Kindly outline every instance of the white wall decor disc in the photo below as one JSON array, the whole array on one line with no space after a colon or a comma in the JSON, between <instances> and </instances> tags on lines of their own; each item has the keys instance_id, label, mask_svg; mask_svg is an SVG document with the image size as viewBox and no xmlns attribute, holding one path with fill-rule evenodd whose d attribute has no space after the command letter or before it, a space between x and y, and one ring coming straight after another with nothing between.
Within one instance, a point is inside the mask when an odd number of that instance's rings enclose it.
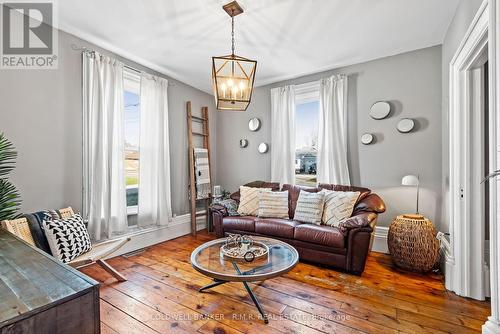
<instances>
[{"instance_id":1,"label":"white wall decor disc","mask_svg":"<svg viewBox=\"0 0 500 334\"><path fill-rule=\"evenodd\" d=\"M261 126L261 122L260 119L256 118L251 118L249 121L248 126L250 131L254 132L259 130Z\"/></svg>"},{"instance_id":2,"label":"white wall decor disc","mask_svg":"<svg viewBox=\"0 0 500 334\"><path fill-rule=\"evenodd\" d=\"M268 152L269 146L267 143L260 143L258 147L259 154L260 153L262 154Z\"/></svg>"},{"instance_id":3,"label":"white wall decor disc","mask_svg":"<svg viewBox=\"0 0 500 334\"><path fill-rule=\"evenodd\" d=\"M373 119L380 120L384 119L389 116L389 115L391 111L391 106L388 102L384 101L379 101L375 103L374 103L370 109L370 115Z\"/></svg>"},{"instance_id":4,"label":"white wall decor disc","mask_svg":"<svg viewBox=\"0 0 500 334\"><path fill-rule=\"evenodd\" d=\"M372 143L374 138L374 136L370 133L364 133L361 137L361 143L365 145L368 145Z\"/></svg>"},{"instance_id":5,"label":"white wall decor disc","mask_svg":"<svg viewBox=\"0 0 500 334\"><path fill-rule=\"evenodd\" d=\"M397 130L402 133L407 133L411 132L414 128L415 124L414 120L409 118L404 118L399 121L397 125Z\"/></svg>"}]
</instances>

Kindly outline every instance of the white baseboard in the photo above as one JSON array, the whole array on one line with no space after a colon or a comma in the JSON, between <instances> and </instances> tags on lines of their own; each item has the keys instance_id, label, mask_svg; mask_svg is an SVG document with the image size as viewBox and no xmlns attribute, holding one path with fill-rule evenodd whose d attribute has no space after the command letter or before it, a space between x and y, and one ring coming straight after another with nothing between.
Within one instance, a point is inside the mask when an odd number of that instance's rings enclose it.
<instances>
[{"instance_id":1,"label":"white baseboard","mask_svg":"<svg viewBox=\"0 0 500 334\"><path fill-rule=\"evenodd\" d=\"M387 247L388 232L389 228L388 227L384 227L380 226L382 227L376 227L374 233L373 243L372 244L371 251L376 252L382 253L389 254L388 245Z\"/></svg>"},{"instance_id":2,"label":"white baseboard","mask_svg":"<svg viewBox=\"0 0 500 334\"><path fill-rule=\"evenodd\" d=\"M191 233L191 214L184 214L173 218L171 223L166 226L154 227L146 229L134 231L126 235L132 239L121 248L107 257L109 258L114 257L139 250L147 247ZM198 231L206 228L205 220L205 216L197 216L197 229ZM205 214L205 210L197 212L197 214Z\"/></svg>"},{"instance_id":3,"label":"white baseboard","mask_svg":"<svg viewBox=\"0 0 500 334\"><path fill-rule=\"evenodd\" d=\"M189 214L186 214L174 217L170 225L140 230L127 234L132 239L116 252L111 254L109 257L113 257L136 251L150 246L188 234L191 232L190 220L192 216ZM388 227L376 227L373 241L371 251L376 252L389 254L387 243ZM197 219L197 230L201 230L205 228L205 216L199 216ZM203 210L197 213L205 213Z\"/></svg>"},{"instance_id":4,"label":"white baseboard","mask_svg":"<svg viewBox=\"0 0 500 334\"><path fill-rule=\"evenodd\" d=\"M496 334L500 333L500 322L496 321L493 316L489 316L487 321L486 322L482 327L482 333L485 334Z\"/></svg>"}]
</instances>

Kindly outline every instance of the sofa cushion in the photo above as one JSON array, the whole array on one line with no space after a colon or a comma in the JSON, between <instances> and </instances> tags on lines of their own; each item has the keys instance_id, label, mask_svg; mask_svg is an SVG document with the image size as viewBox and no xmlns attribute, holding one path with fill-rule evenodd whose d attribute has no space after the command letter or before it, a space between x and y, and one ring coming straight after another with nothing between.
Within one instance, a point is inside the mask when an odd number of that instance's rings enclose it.
<instances>
[{"instance_id":1,"label":"sofa cushion","mask_svg":"<svg viewBox=\"0 0 500 334\"><path fill-rule=\"evenodd\" d=\"M265 218L278 218L287 219L289 218L288 201L288 191L276 192L272 192L261 192L259 195L259 200L258 217Z\"/></svg>"},{"instance_id":2,"label":"sofa cushion","mask_svg":"<svg viewBox=\"0 0 500 334\"><path fill-rule=\"evenodd\" d=\"M298 240L319 244L336 248L345 248L345 237L339 228L329 226L310 224L301 224L295 227L294 238Z\"/></svg>"},{"instance_id":3,"label":"sofa cushion","mask_svg":"<svg viewBox=\"0 0 500 334\"><path fill-rule=\"evenodd\" d=\"M288 205L289 211L289 215L290 219L294 219L296 205L301 189L302 191L311 192L317 192L321 189L311 187L299 186L292 185L288 184L284 184L282 188L283 191L288 191L289 193L289 201Z\"/></svg>"},{"instance_id":4,"label":"sofa cushion","mask_svg":"<svg viewBox=\"0 0 500 334\"><path fill-rule=\"evenodd\" d=\"M257 188L242 186L240 186L240 192L241 196L240 201L237 212L241 215L244 216L248 215L255 216L257 215L259 207L259 199L260 193L265 192L270 192L272 188Z\"/></svg>"},{"instance_id":5,"label":"sofa cushion","mask_svg":"<svg viewBox=\"0 0 500 334\"><path fill-rule=\"evenodd\" d=\"M371 190L367 188L354 186L339 185L331 184L320 183L318 186L319 190L323 189L337 191L343 191L356 192L356 191L360 192L360 195L356 204L357 205L360 201L366 197L371 194Z\"/></svg>"},{"instance_id":6,"label":"sofa cushion","mask_svg":"<svg viewBox=\"0 0 500 334\"><path fill-rule=\"evenodd\" d=\"M322 220L323 210L325 203L325 192L312 193L304 191L301 191L298 199L295 211L294 219L301 222L307 223L311 223L315 224L320 225Z\"/></svg>"},{"instance_id":7,"label":"sofa cushion","mask_svg":"<svg viewBox=\"0 0 500 334\"><path fill-rule=\"evenodd\" d=\"M278 237L293 239L294 237L294 231L295 227L300 225L301 223L291 220L286 219L270 218L262 219L264 218L260 218L255 221L255 232L261 234Z\"/></svg>"},{"instance_id":8,"label":"sofa cushion","mask_svg":"<svg viewBox=\"0 0 500 334\"><path fill-rule=\"evenodd\" d=\"M278 191L280 187L280 183L278 182L272 182L258 181L254 181L243 185L247 187L260 188L271 188L273 192L274 191ZM230 195L230 198L234 200L239 203L241 195L239 190Z\"/></svg>"},{"instance_id":9,"label":"sofa cushion","mask_svg":"<svg viewBox=\"0 0 500 334\"><path fill-rule=\"evenodd\" d=\"M352 216L354 206L358 199L361 192L339 191L332 191L324 189L319 193L324 193L325 199L324 204L324 208L322 220L323 224L338 227L340 222Z\"/></svg>"},{"instance_id":10,"label":"sofa cushion","mask_svg":"<svg viewBox=\"0 0 500 334\"><path fill-rule=\"evenodd\" d=\"M237 230L251 232L255 232L255 223L256 217L250 216L227 216L229 217L224 217L223 220L222 225L223 223L224 230Z\"/></svg>"}]
</instances>

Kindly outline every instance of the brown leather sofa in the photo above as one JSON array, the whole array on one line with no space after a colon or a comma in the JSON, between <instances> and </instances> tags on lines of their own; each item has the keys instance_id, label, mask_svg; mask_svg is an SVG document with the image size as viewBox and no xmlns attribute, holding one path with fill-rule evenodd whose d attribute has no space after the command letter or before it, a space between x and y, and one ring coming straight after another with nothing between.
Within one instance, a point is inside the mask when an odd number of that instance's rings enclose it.
<instances>
[{"instance_id":1,"label":"brown leather sofa","mask_svg":"<svg viewBox=\"0 0 500 334\"><path fill-rule=\"evenodd\" d=\"M263 218L251 216L229 216L225 207L218 205L213 205L211 209L214 228L217 236L222 237L232 233L261 236L267 236L284 241L292 245L298 250L301 260L312 262L333 267L336 269L357 275L361 275L365 268L365 264L378 214L385 212L385 204L381 198L366 188L325 184L321 184L316 188L302 187L284 184L281 190L289 190L289 219ZM361 193L354 208L352 216L338 227L311 224L303 223L293 220L296 205L300 190L311 192L317 192L324 188L339 191L357 191ZM259 181L255 181L246 186L271 188L279 191L279 184ZM239 203L239 191L230 196Z\"/></svg>"}]
</instances>

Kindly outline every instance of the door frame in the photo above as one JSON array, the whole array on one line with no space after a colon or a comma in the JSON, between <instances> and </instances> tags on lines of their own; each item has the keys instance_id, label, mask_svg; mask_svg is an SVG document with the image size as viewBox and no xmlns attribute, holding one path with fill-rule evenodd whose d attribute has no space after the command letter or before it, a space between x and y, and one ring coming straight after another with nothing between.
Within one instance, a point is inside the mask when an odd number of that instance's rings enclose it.
<instances>
[{"instance_id":1,"label":"door frame","mask_svg":"<svg viewBox=\"0 0 500 334\"><path fill-rule=\"evenodd\" d=\"M474 213L475 200L482 195L481 191L485 188L476 186L481 183L481 176L473 175L475 162L473 158L478 149L476 138L482 135L473 132L478 129L473 129L474 124L473 95L473 84L474 78L472 71L476 63L484 53L488 45L488 4L484 1L470 28L450 64L450 193L450 241L452 253L447 263L451 269L452 275L447 275L447 288L462 296L484 300L484 283L483 274L484 254L484 224L475 224Z\"/></svg>"},{"instance_id":2,"label":"door frame","mask_svg":"<svg viewBox=\"0 0 500 334\"><path fill-rule=\"evenodd\" d=\"M457 51L450 64L450 106L449 110L450 142L450 175L449 210L451 254L446 255L446 288L462 296L473 297L472 294L481 297L475 284L487 284L482 280L478 282L473 270L482 270L484 265L484 225L479 227L479 233L470 218L470 211L474 196L478 196L479 189L474 183L478 180L470 180L469 173L472 165L470 161L472 148L468 145L471 141L469 130L471 125L470 79L473 77L469 71L487 45L488 49L489 79L489 172L500 169L500 117L497 113L500 109L500 0L485 0L481 5ZM493 180L490 184L489 204L490 208L490 270L491 315L483 326L483 333L500 333L500 297L499 290L500 246L500 229L497 225L500 220L500 183Z\"/></svg>"}]
</instances>

